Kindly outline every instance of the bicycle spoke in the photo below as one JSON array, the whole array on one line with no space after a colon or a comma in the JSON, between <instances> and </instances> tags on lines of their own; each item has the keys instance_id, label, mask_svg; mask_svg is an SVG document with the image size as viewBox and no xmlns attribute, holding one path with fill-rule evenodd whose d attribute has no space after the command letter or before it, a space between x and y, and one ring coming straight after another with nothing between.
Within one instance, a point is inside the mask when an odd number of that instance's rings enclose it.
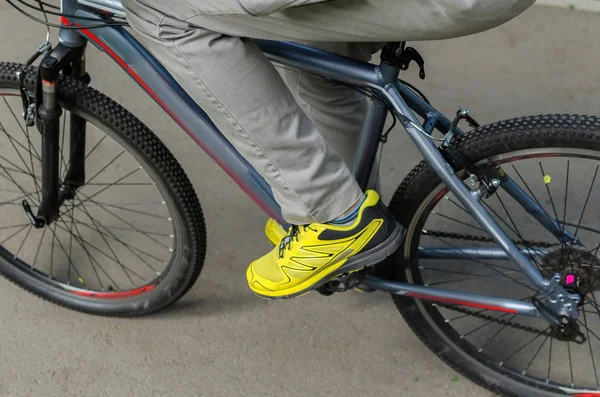
<instances>
[{"instance_id":1,"label":"bicycle spoke","mask_svg":"<svg viewBox=\"0 0 600 397\"><path fill-rule=\"evenodd\" d=\"M543 211L545 217L551 222L553 222L552 218L549 215L545 209L532 191L527 183L524 179L521 174L514 165L511 165L519 177L519 178L523 183L533 199L537 204L539 208Z\"/></svg>"},{"instance_id":2,"label":"bicycle spoke","mask_svg":"<svg viewBox=\"0 0 600 397\"><path fill-rule=\"evenodd\" d=\"M75 229L78 235L78 237L76 236L75 238L77 242L82 248L86 254L86 255L94 273L99 283L101 289L104 290L105 288L97 270L94 262L97 262L90 254L86 247L85 248L85 244L80 241L80 240L84 241L79 230L75 224ZM107 278L113 282L114 284L114 282L107 274ZM86 285L85 282L84 285Z\"/></svg>"},{"instance_id":3,"label":"bicycle spoke","mask_svg":"<svg viewBox=\"0 0 600 397\"><path fill-rule=\"evenodd\" d=\"M41 236L40 242L36 251L36 255L35 255L33 263L30 267L35 268L35 264L37 263L37 259L40 251L47 228L44 228L42 234L42 238Z\"/></svg>"},{"instance_id":4,"label":"bicycle spoke","mask_svg":"<svg viewBox=\"0 0 600 397\"><path fill-rule=\"evenodd\" d=\"M488 267L494 271L509 278L510 279L514 282L531 290L537 292L536 289L515 279L511 277L507 276L495 267L500 267L477 259L472 257L471 256L471 261L478 263L480 263ZM454 248L464 253L464 251L459 247L455 246L436 236L431 236ZM468 257L470 256L465 254L466 256ZM515 270L513 269L508 269L511 270Z\"/></svg>"},{"instance_id":5,"label":"bicycle spoke","mask_svg":"<svg viewBox=\"0 0 600 397\"><path fill-rule=\"evenodd\" d=\"M53 232L51 228L48 229L52 232L53 236L51 246L50 266L50 276L52 279L53 275L53 270L54 250L54 245L56 237L56 233L55 233L57 225L57 223L55 223L54 226L54 230Z\"/></svg>"},{"instance_id":6,"label":"bicycle spoke","mask_svg":"<svg viewBox=\"0 0 600 397\"><path fill-rule=\"evenodd\" d=\"M9 241L14 237L24 230L29 226L31 226L31 224L30 223L22 226L19 230L12 234L8 237L1 241L0 240L0 245L2 245Z\"/></svg>"},{"instance_id":7,"label":"bicycle spoke","mask_svg":"<svg viewBox=\"0 0 600 397\"><path fill-rule=\"evenodd\" d=\"M508 323L503 324L501 328L487 341L479 350L481 352L490 345L493 340L499 336L499 335L517 315L518 314L512 314L510 319L506 322Z\"/></svg>"},{"instance_id":8,"label":"bicycle spoke","mask_svg":"<svg viewBox=\"0 0 600 397\"><path fill-rule=\"evenodd\" d=\"M562 230L563 236L565 231L566 214L568 198L569 175L570 171L570 159L567 159L567 166L565 190L564 200L563 215L563 226ZM560 245L564 247L564 244Z\"/></svg>"},{"instance_id":9,"label":"bicycle spoke","mask_svg":"<svg viewBox=\"0 0 600 397\"><path fill-rule=\"evenodd\" d=\"M86 240L82 238L81 234L79 230L76 225L74 225L77 232L78 236L74 236L76 241L82 248L86 254L91 265L95 275L99 282L101 290L106 290L97 270L96 267L97 266L113 285L119 290L121 289L116 282L91 254L89 252L86 246ZM80 278L80 280L89 290L89 288L83 279ZM65 229L61 227L64 231ZM91 246L91 244L87 243L88 244Z\"/></svg>"},{"instance_id":10,"label":"bicycle spoke","mask_svg":"<svg viewBox=\"0 0 600 397\"><path fill-rule=\"evenodd\" d=\"M101 271L116 288L117 290L121 290L118 284L110 275L90 253L86 246L86 245L97 250L105 255L102 251L99 250L93 245L83 238L76 224L74 226L77 232L78 236L73 236L78 244L80 245L87 255L93 270L100 284L100 288L105 291L104 283L102 282L96 267L98 267ZM131 271L132 274L134 274L144 281L144 278ZM63 227L59 226L58 227L66 231L67 229ZM85 285L89 290L89 288L85 282L82 283ZM107 257L112 260L108 255ZM66 223L61 220L64 224ZM80 277L82 281L83 279Z\"/></svg>"},{"instance_id":11,"label":"bicycle spoke","mask_svg":"<svg viewBox=\"0 0 600 397\"><path fill-rule=\"evenodd\" d=\"M593 301L586 297L585 296L585 301L589 304L595 309L599 319L600 321L600 308L595 300L595 297L593 293L592 292L592 297Z\"/></svg>"},{"instance_id":12,"label":"bicycle spoke","mask_svg":"<svg viewBox=\"0 0 600 397\"><path fill-rule=\"evenodd\" d=\"M100 194L112 186L113 185L109 185L99 191L94 193L90 196L87 196L80 192L78 194L84 196L84 200L80 200L78 204L73 207L73 209L92 199ZM117 182L119 182L124 179L132 175L136 172L138 172L140 168L136 168L136 169L132 171L124 176L118 179ZM65 212L60 214L62 215L68 211Z\"/></svg>"},{"instance_id":13,"label":"bicycle spoke","mask_svg":"<svg viewBox=\"0 0 600 397\"><path fill-rule=\"evenodd\" d=\"M546 382L548 383L550 379L551 368L552 356L553 338L551 338L550 341L549 355L548 364L548 368Z\"/></svg>"},{"instance_id":14,"label":"bicycle spoke","mask_svg":"<svg viewBox=\"0 0 600 397\"><path fill-rule=\"evenodd\" d=\"M574 378L572 362L571 353L570 343L571 342L567 341L567 346L569 362L571 378L571 387L574 387L575 383L574 382Z\"/></svg>"},{"instance_id":15,"label":"bicycle spoke","mask_svg":"<svg viewBox=\"0 0 600 397\"><path fill-rule=\"evenodd\" d=\"M147 216L159 219L164 219L164 217L154 214L142 211L130 209L119 205L110 204L104 203L100 203L94 200L89 200L89 202L96 205L101 207L104 206L119 209L125 211Z\"/></svg>"},{"instance_id":16,"label":"bicycle spoke","mask_svg":"<svg viewBox=\"0 0 600 397\"><path fill-rule=\"evenodd\" d=\"M65 114L63 117L62 137L61 139L62 141L60 147L59 146L60 154L59 170L58 174L62 181L64 178L62 172L62 167L64 163L65 165L65 175L66 177L67 170L63 151L66 127L66 120L67 118Z\"/></svg>"},{"instance_id":17,"label":"bicycle spoke","mask_svg":"<svg viewBox=\"0 0 600 397\"><path fill-rule=\"evenodd\" d=\"M137 253L134 251L139 251L140 253L145 255L161 263L165 262L164 261L146 252L123 241L118 238L108 230L99 222L96 223L108 232L106 233L99 231L99 233L114 240L118 242L122 245L145 264L153 270L157 274L161 274L156 269ZM82 224L78 220L74 220L76 224ZM84 225L85 226L96 231L96 229L90 228L92 227ZM110 256L101 251L105 255L110 258ZM116 262L116 259L111 258L112 259Z\"/></svg>"},{"instance_id":18,"label":"bicycle spoke","mask_svg":"<svg viewBox=\"0 0 600 397\"><path fill-rule=\"evenodd\" d=\"M141 183L86 183L86 185L97 186L153 186L153 183L139 182Z\"/></svg>"},{"instance_id":19,"label":"bicycle spoke","mask_svg":"<svg viewBox=\"0 0 600 397\"><path fill-rule=\"evenodd\" d=\"M550 337L549 335L546 335L546 337L540 345L525 369L523 370L522 375L525 375L535 360L536 357L538 356L542 349L545 344Z\"/></svg>"},{"instance_id":20,"label":"bicycle spoke","mask_svg":"<svg viewBox=\"0 0 600 397\"><path fill-rule=\"evenodd\" d=\"M71 218L70 230L69 235L69 257L73 256L72 255L72 248L73 230L73 219ZM70 281L70 268L69 266L69 271L68 278ZM64 224L64 221L63 222Z\"/></svg>"},{"instance_id":21,"label":"bicycle spoke","mask_svg":"<svg viewBox=\"0 0 600 397\"><path fill-rule=\"evenodd\" d=\"M456 219L446 215L438 213L434 211L430 211L432 212L430 213L441 217L455 222L466 226L480 231L488 233L484 230L484 229Z\"/></svg>"},{"instance_id":22,"label":"bicycle spoke","mask_svg":"<svg viewBox=\"0 0 600 397\"><path fill-rule=\"evenodd\" d=\"M160 233L146 230L144 230L137 228L130 228L115 226L110 226L102 225L103 228L110 229L135 232L140 233L144 233L165 237L171 237L172 235L164 233ZM85 222L79 221L77 223L88 226L91 224Z\"/></svg>"},{"instance_id":23,"label":"bicycle spoke","mask_svg":"<svg viewBox=\"0 0 600 397\"><path fill-rule=\"evenodd\" d=\"M22 131L25 136L27 140L29 150L31 170L34 180L34 184L36 188L36 195L40 201L40 188L36 179L35 174L35 170L33 162L33 157L32 149L36 152L36 157L39 161L40 157L39 154L32 143L29 134L29 129L26 125L24 129L17 117L12 108L8 103L5 97L3 99L10 112Z\"/></svg>"},{"instance_id":24,"label":"bicycle spoke","mask_svg":"<svg viewBox=\"0 0 600 397\"><path fill-rule=\"evenodd\" d=\"M66 251L60 240L56 235L56 231L57 223L55 223L55 226L54 231L51 230L56 238L56 242L57 241L59 246L63 252L67 257L69 265L68 272L69 275L68 284L70 284L70 267L72 266L78 278L82 280L81 275L68 253Z\"/></svg>"},{"instance_id":25,"label":"bicycle spoke","mask_svg":"<svg viewBox=\"0 0 600 397\"><path fill-rule=\"evenodd\" d=\"M588 344L590 352L590 355L594 372L596 383L598 388L600 388L600 383L598 379L598 377L596 365L594 360L594 356L591 342L589 330L587 324L587 319L586 312L582 310L583 312L584 323L585 325Z\"/></svg>"},{"instance_id":26,"label":"bicycle spoke","mask_svg":"<svg viewBox=\"0 0 600 397\"><path fill-rule=\"evenodd\" d=\"M33 178L33 174L30 173L25 170L24 170L13 162L9 160L5 157L1 155L0 154L0 159L13 166L14 168L5 167L5 169L9 170L13 172L21 173L22 174L27 175ZM38 182L42 180L40 178L35 177Z\"/></svg>"},{"instance_id":27,"label":"bicycle spoke","mask_svg":"<svg viewBox=\"0 0 600 397\"><path fill-rule=\"evenodd\" d=\"M470 216L472 215L460 204L456 202L446 195L445 194L444 198L458 208Z\"/></svg>"},{"instance_id":28,"label":"bicycle spoke","mask_svg":"<svg viewBox=\"0 0 600 397\"><path fill-rule=\"evenodd\" d=\"M87 240L82 237L81 232L75 222L74 227L78 235L73 236L78 244L83 248L86 254L90 255L90 260L94 262L107 277L111 282L117 286L116 282L112 279L108 273L100 264L96 259L91 256L87 247L92 248L110 260L126 269L128 273L134 275L143 281L146 281L146 279L138 274L134 271L128 267L124 265L115 258L113 258ZM61 229L67 231L65 227L57 226ZM131 280L132 284L135 283ZM96 271L95 267L93 271Z\"/></svg>"},{"instance_id":29,"label":"bicycle spoke","mask_svg":"<svg viewBox=\"0 0 600 397\"><path fill-rule=\"evenodd\" d=\"M16 141L16 139L10 136L6 130L4 128L1 122L0 123L0 130L3 131L8 138L14 150L21 160L22 161L25 168L31 175L33 175L31 170L29 170L27 163L24 159L20 152L15 145L15 142L24 149L27 150L20 142Z\"/></svg>"},{"instance_id":30,"label":"bicycle spoke","mask_svg":"<svg viewBox=\"0 0 600 397\"><path fill-rule=\"evenodd\" d=\"M111 206L115 205L124 206L145 205L164 205L167 203L163 202L157 202L153 201L155 202L141 202L121 203L101 203L104 205ZM93 200L86 205L89 207L97 206L97 202Z\"/></svg>"},{"instance_id":31,"label":"bicycle spoke","mask_svg":"<svg viewBox=\"0 0 600 397\"><path fill-rule=\"evenodd\" d=\"M461 283L469 281L478 280L482 278L483 277L479 276L473 276L471 277L463 278L452 280L448 280L436 282L433 282L425 284L425 286L438 286L448 284L457 283ZM487 278L495 280L506 281L512 282L514 281L508 278L494 277L484 276L483 278Z\"/></svg>"},{"instance_id":32,"label":"bicycle spoke","mask_svg":"<svg viewBox=\"0 0 600 397\"><path fill-rule=\"evenodd\" d=\"M549 187L549 183L545 183L546 190L552 207L555 218L555 219L559 219L554 202ZM540 159L538 159L538 162L543 179L546 175L542 163Z\"/></svg>"},{"instance_id":33,"label":"bicycle spoke","mask_svg":"<svg viewBox=\"0 0 600 397\"><path fill-rule=\"evenodd\" d=\"M501 361L500 365L502 365L507 362L513 357L523 350L524 348L528 346L536 340L541 336L545 334L550 328L551 327L547 327L545 330L539 333L534 337L530 340L524 344L502 361Z\"/></svg>"},{"instance_id":34,"label":"bicycle spoke","mask_svg":"<svg viewBox=\"0 0 600 397\"><path fill-rule=\"evenodd\" d=\"M94 225L94 228L96 232L100 235L104 242L107 246L112 254L115 258L117 263L119 264L127 277L130 281L132 285L135 285L129 274L126 269L126 268L119 259L116 253L113 249L112 247L105 237L100 231L97 225L95 220L91 217L85 206L82 206L82 211L85 212L86 216L91 220ZM72 217L71 218L72 223L74 219L73 217Z\"/></svg>"},{"instance_id":35,"label":"bicycle spoke","mask_svg":"<svg viewBox=\"0 0 600 397\"><path fill-rule=\"evenodd\" d=\"M27 232L17 251L13 256L14 259L18 258L20 252L30 234L31 230L33 229L33 225L30 225L30 227Z\"/></svg>"},{"instance_id":36,"label":"bicycle spoke","mask_svg":"<svg viewBox=\"0 0 600 397\"><path fill-rule=\"evenodd\" d=\"M3 230L15 228L27 226L32 226L30 222L28 223L27 223L15 225L6 226L0 227L0 230Z\"/></svg>"},{"instance_id":37,"label":"bicycle spoke","mask_svg":"<svg viewBox=\"0 0 600 397\"><path fill-rule=\"evenodd\" d=\"M482 200L481 203L485 206L487 210L494 214L498 220L504 224L514 235L518 237L519 235L515 229L502 217L486 202ZM499 197L497 193L496 196L498 196ZM506 208L505 211L506 213Z\"/></svg>"},{"instance_id":38,"label":"bicycle spoke","mask_svg":"<svg viewBox=\"0 0 600 397\"><path fill-rule=\"evenodd\" d=\"M585 230L596 234L600 234L600 230L585 226L581 225L579 227L580 230ZM578 225L573 223L567 222L561 222L564 228L564 226L567 226L575 227Z\"/></svg>"},{"instance_id":39,"label":"bicycle spoke","mask_svg":"<svg viewBox=\"0 0 600 397\"><path fill-rule=\"evenodd\" d=\"M113 163L121 156L125 153L125 150L123 150L116 156L105 165L95 174L90 178L88 182L91 182L107 168Z\"/></svg>"},{"instance_id":40,"label":"bicycle spoke","mask_svg":"<svg viewBox=\"0 0 600 397\"><path fill-rule=\"evenodd\" d=\"M600 336L598 336L595 332L590 329L589 328L585 323L578 319L577 318L577 323L584 327L586 330L586 332L588 332L593 336L599 341L600 341Z\"/></svg>"},{"instance_id":41,"label":"bicycle spoke","mask_svg":"<svg viewBox=\"0 0 600 397\"><path fill-rule=\"evenodd\" d=\"M498 277L486 275L478 274L471 273L445 269L433 268L424 266L423 265L422 270L426 270L439 272L453 274L464 275L476 277L495 279L501 280L512 281L511 279L506 278L502 277ZM515 270L511 272L514 273L519 273L519 271ZM509 273L501 273L501 274L505 275Z\"/></svg>"},{"instance_id":42,"label":"bicycle spoke","mask_svg":"<svg viewBox=\"0 0 600 397\"><path fill-rule=\"evenodd\" d=\"M593 189L600 165L600 161L596 167L592 181L590 184L590 187L584 203L578 223L577 227L574 234L574 239L577 237L582 220L589 201L590 196ZM573 249L573 244L570 244L568 252L567 259L569 259ZM570 262L569 265L573 265Z\"/></svg>"},{"instance_id":43,"label":"bicycle spoke","mask_svg":"<svg viewBox=\"0 0 600 397\"><path fill-rule=\"evenodd\" d=\"M0 176L2 176L9 180L17 186L25 196L29 198L34 202L35 202L35 199L32 199L30 196L20 184L15 181L12 177L7 171L5 167L0 162L0 166L8 175L8 179L5 174L0 174Z\"/></svg>"},{"instance_id":44,"label":"bicycle spoke","mask_svg":"<svg viewBox=\"0 0 600 397\"><path fill-rule=\"evenodd\" d=\"M461 334L460 338L466 338L466 337L471 335L476 332L481 330L494 323L492 320L488 320L487 322L480 326L466 333ZM504 314L497 318L497 320L501 320L511 314L509 313L504 313Z\"/></svg>"},{"instance_id":45,"label":"bicycle spoke","mask_svg":"<svg viewBox=\"0 0 600 397\"><path fill-rule=\"evenodd\" d=\"M90 151L86 155L75 167L76 168L78 168L96 149L102 142L106 139L107 135L104 135L99 141L99 142L94 145ZM71 158L70 157L65 167L67 169L69 168L71 160ZM85 184L90 184L89 182Z\"/></svg>"},{"instance_id":46,"label":"bicycle spoke","mask_svg":"<svg viewBox=\"0 0 600 397\"><path fill-rule=\"evenodd\" d=\"M15 120L17 124L20 128L22 132L26 135L26 136L29 141L29 135L30 134L26 133L26 129L28 129L27 125L24 130L23 125L22 127L21 122L17 117L11 106L8 103L5 97L3 97L3 99L7 107ZM31 147L34 151L36 155L36 159L41 161L41 157L37 151L34 145L31 145Z\"/></svg>"},{"instance_id":47,"label":"bicycle spoke","mask_svg":"<svg viewBox=\"0 0 600 397\"><path fill-rule=\"evenodd\" d=\"M127 225L131 227L135 227L135 226L110 210L107 209L103 204L97 203L100 208L106 212L112 215ZM145 232L139 232L144 235L154 242L168 249L172 248L170 247L156 239L150 235L143 233ZM90 200L88 197L87 199L81 200L80 201L79 205L85 206L84 205L85 202ZM86 196L82 194L82 196L86 197Z\"/></svg>"},{"instance_id":48,"label":"bicycle spoke","mask_svg":"<svg viewBox=\"0 0 600 397\"><path fill-rule=\"evenodd\" d=\"M515 223L499 194L496 194L496 196L501 205L505 212L509 220L513 226L515 232L520 240L524 240ZM541 268L538 262L535 260L528 247L524 247L527 251L528 256L533 263L534 263L538 270L538 272ZM541 255L537 254L539 256L545 261L548 266L550 266L550 265ZM535 249L533 253L536 253Z\"/></svg>"}]
</instances>

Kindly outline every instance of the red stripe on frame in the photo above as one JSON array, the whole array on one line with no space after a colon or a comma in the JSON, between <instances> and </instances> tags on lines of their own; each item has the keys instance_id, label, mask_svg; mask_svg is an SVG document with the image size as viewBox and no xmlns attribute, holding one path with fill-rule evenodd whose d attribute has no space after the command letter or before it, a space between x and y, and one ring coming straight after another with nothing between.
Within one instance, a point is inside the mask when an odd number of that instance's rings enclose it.
<instances>
[{"instance_id":1,"label":"red stripe on frame","mask_svg":"<svg viewBox=\"0 0 600 397\"><path fill-rule=\"evenodd\" d=\"M155 93L150 88L132 68L109 47L104 43L93 33L87 29L83 28L78 30L99 46L123 68L129 73L134 80L139 83L148 94L159 104L190 137L207 152L214 161L241 187L243 187L242 181L233 174L229 170L193 133ZM249 190L243 189L262 210L269 215L269 209L253 194ZM68 26L73 26L66 17L61 17L61 22ZM81 26L81 25L75 22L75 26Z\"/></svg>"},{"instance_id":2,"label":"red stripe on frame","mask_svg":"<svg viewBox=\"0 0 600 397\"><path fill-rule=\"evenodd\" d=\"M174 118L177 123L183 126L181 120L176 117L166 105L150 88L133 69L109 47L104 43L93 33L86 28L78 29L91 40L97 44L110 56L136 80L152 97L162 107L168 112L170 116ZM68 26L72 26L69 20L64 17L61 17L62 23ZM80 26L77 22L75 26Z\"/></svg>"},{"instance_id":3,"label":"red stripe on frame","mask_svg":"<svg viewBox=\"0 0 600 397\"><path fill-rule=\"evenodd\" d=\"M454 299L442 298L421 294L415 293L408 293L407 296L412 297L417 299L421 299L434 301L447 303L483 309L508 313L518 314L518 311L501 307L487 305L457 300ZM585 397L590 397L588 396L582 396Z\"/></svg>"},{"instance_id":4,"label":"red stripe on frame","mask_svg":"<svg viewBox=\"0 0 600 397\"><path fill-rule=\"evenodd\" d=\"M600 392L594 392L592 393L574 394L574 397L600 397Z\"/></svg>"}]
</instances>

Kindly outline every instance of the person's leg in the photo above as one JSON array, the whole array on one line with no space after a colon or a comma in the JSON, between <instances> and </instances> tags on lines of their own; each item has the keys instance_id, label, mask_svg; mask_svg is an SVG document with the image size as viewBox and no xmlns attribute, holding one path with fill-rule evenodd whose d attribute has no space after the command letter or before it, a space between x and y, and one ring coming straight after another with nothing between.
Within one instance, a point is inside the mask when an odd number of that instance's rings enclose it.
<instances>
[{"instance_id":1,"label":"person's leg","mask_svg":"<svg viewBox=\"0 0 600 397\"><path fill-rule=\"evenodd\" d=\"M334 86L316 77L291 68L284 68L283 72L286 82L303 110L313 122L318 130L335 152L342 158L349 169L353 171L362 127L366 116L368 101L366 97L356 91L342 85ZM385 43L329 42L302 41L301 44L367 62L371 60L373 54L381 50ZM268 219L265 228L265 234L269 242L274 245L278 244L287 232L275 219ZM379 151L368 184L368 189L373 189L381 195L381 183L378 166L380 155Z\"/></svg>"},{"instance_id":2,"label":"person's leg","mask_svg":"<svg viewBox=\"0 0 600 397\"><path fill-rule=\"evenodd\" d=\"M336 219L364 195L343 160L332 150L300 107L275 68L251 41L210 31L171 17L135 1L126 1L128 19L142 42L164 65L192 98L203 108L226 137L269 183L287 221L293 224L323 223Z\"/></svg>"},{"instance_id":3,"label":"person's leg","mask_svg":"<svg viewBox=\"0 0 600 397\"><path fill-rule=\"evenodd\" d=\"M354 171L356 154L367 110L368 100L364 95L350 88L340 85L334 86L318 78L291 68L285 68L284 73L286 81L297 101L308 116L315 124L318 130L335 152L342 157L348 168ZM373 55L382 49L385 43L339 42L326 42L304 41L301 44L355 59L366 62L370 61ZM374 169L371 175L368 188L373 189L381 194L379 186L378 170Z\"/></svg>"}]
</instances>

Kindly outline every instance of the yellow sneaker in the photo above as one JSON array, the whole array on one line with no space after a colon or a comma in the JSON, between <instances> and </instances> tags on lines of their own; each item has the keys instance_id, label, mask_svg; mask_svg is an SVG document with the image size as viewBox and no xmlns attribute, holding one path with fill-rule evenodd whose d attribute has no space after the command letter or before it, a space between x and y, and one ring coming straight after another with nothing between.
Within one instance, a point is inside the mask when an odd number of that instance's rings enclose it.
<instances>
[{"instance_id":1,"label":"yellow sneaker","mask_svg":"<svg viewBox=\"0 0 600 397\"><path fill-rule=\"evenodd\" d=\"M292 226L272 251L250 264L247 270L247 279L249 286L254 293L264 298L291 298L305 294L321 286L330 280L340 275L360 270L378 263L393 253L401 243L403 235L402 229L389 211L379 200L379 195L374 191L368 190L365 199L359 209L357 217L352 224L345 226L315 223L301 226ZM273 237L277 234L267 233Z\"/></svg>"},{"instance_id":2,"label":"yellow sneaker","mask_svg":"<svg viewBox=\"0 0 600 397\"><path fill-rule=\"evenodd\" d=\"M277 246L283 239L287 234L287 232L279 222L272 218L269 218L265 226L265 234L268 240L273 246Z\"/></svg>"}]
</instances>

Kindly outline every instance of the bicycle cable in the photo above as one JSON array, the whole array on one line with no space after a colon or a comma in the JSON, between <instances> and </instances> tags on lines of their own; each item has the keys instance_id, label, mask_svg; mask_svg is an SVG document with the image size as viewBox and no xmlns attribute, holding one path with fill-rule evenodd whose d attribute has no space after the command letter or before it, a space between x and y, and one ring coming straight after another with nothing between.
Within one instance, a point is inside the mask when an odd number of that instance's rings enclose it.
<instances>
[{"instance_id":1,"label":"bicycle cable","mask_svg":"<svg viewBox=\"0 0 600 397\"><path fill-rule=\"evenodd\" d=\"M11 0L5 0L9 5L23 15L36 22L47 26L62 29L90 29L114 26L130 26L126 21L104 21L100 19L79 16L60 12L50 11L43 8L44 5L49 6L54 9L59 9L56 7L40 0L35 0L38 4L40 8L28 3L24 0L16 0L19 4L35 10L44 14L45 20L40 19L29 13L20 7ZM47 15L50 15L87 21L91 21L102 22L97 24L93 24L73 26L69 26L61 24L52 23L47 20Z\"/></svg>"}]
</instances>

